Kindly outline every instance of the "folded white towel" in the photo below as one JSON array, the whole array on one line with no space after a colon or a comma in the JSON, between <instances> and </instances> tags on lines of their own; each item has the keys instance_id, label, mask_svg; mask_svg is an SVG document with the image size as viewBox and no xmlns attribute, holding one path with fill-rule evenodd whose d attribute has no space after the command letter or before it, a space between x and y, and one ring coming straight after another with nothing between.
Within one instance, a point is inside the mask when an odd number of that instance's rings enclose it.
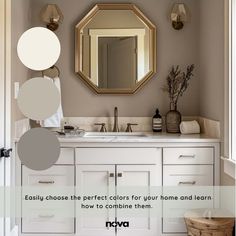
<instances>
[{"instance_id":1,"label":"folded white towel","mask_svg":"<svg viewBox=\"0 0 236 236\"><path fill-rule=\"evenodd\" d=\"M195 120L191 121L185 121L181 122L180 127L180 132L183 134L196 134L200 133L200 127L199 123Z\"/></svg>"},{"instance_id":2,"label":"folded white towel","mask_svg":"<svg viewBox=\"0 0 236 236\"><path fill-rule=\"evenodd\" d=\"M41 126L43 127L54 128L61 127L61 121L63 118L63 112L61 102L60 100L60 104L56 113L50 117L41 122ZM49 77L45 76L43 77L46 79L48 79L52 81L58 89L61 96L61 90L60 79L57 77L56 77L53 79Z\"/></svg>"}]
</instances>

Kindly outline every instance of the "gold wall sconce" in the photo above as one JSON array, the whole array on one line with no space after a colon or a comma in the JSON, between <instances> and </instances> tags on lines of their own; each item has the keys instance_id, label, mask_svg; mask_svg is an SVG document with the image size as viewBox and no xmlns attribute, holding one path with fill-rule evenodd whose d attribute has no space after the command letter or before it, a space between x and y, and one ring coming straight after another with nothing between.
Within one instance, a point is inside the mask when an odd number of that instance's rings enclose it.
<instances>
[{"instance_id":1,"label":"gold wall sconce","mask_svg":"<svg viewBox=\"0 0 236 236\"><path fill-rule=\"evenodd\" d=\"M172 7L172 9L170 15L171 23L172 21L172 26L175 30L179 30L183 28L185 23L189 21L190 15L189 11L187 7L184 3L174 3Z\"/></svg>"},{"instance_id":2,"label":"gold wall sconce","mask_svg":"<svg viewBox=\"0 0 236 236\"><path fill-rule=\"evenodd\" d=\"M56 31L58 29L60 22L61 24L64 18L62 13L59 7L55 4L47 4L42 10L40 15L41 17L42 22L46 23L47 28L53 31Z\"/></svg>"}]
</instances>

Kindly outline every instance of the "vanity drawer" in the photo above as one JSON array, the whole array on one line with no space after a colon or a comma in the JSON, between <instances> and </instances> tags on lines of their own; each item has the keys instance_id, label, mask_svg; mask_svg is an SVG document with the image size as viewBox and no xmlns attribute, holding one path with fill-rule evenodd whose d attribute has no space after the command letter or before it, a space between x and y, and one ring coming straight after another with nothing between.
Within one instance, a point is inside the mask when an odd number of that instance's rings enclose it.
<instances>
[{"instance_id":1,"label":"vanity drawer","mask_svg":"<svg viewBox=\"0 0 236 236\"><path fill-rule=\"evenodd\" d=\"M213 164L214 162L214 148L200 148L196 147L192 148L163 148L163 164L177 164L175 165L184 164Z\"/></svg>"},{"instance_id":2,"label":"vanity drawer","mask_svg":"<svg viewBox=\"0 0 236 236\"><path fill-rule=\"evenodd\" d=\"M76 151L76 164L147 164L161 164L161 148L77 148Z\"/></svg>"},{"instance_id":3,"label":"vanity drawer","mask_svg":"<svg viewBox=\"0 0 236 236\"><path fill-rule=\"evenodd\" d=\"M74 233L74 229L75 225L74 221L75 207L75 203L70 201L65 201L59 204L56 200L51 202L41 201L36 201L35 203L30 201L22 201L22 222L22 233L34 233L38 234L43 233L51 233L49 234L58 233L70 233L70 234ZM22 190L22 196L29 195L35 195L39 194L41 196L55 195L58 196L71 195L67 192L71 190L71 194L74 194L74 166L54 166L46 170L42 171L35 171L28 168L24 166L22 168L22 186L40 187L31 192L31 189L26 188ZM58 216L56 212L65 212L65 209L71 217ZM55 189L55 191L50 192L50 187L59 187L63 190L59 192L58 188ZM60 187L68 187L72 187L72 188L64 190ZM44 187L46 190L42 191Z\"/></svg>"},{"instance_id":4,"label":"vanity drawer","mask_svg":"<svg viewBox=\"0 0 236 236\"><path fill-rule=\"evenodd\" d=\"M52 186L74 186L74 166L53 166L47 170L39 171L32 170L24 166L22 168L22 185L25 186L40 186L44 187L44 186L48 187Z\"/></svg>"},{"instance_id":5,"label":"vanity drawer","mask_svg":"<svg viewBox=\"0 0 236 236\"><path fill-rule=\"evenodd\" d=\"M57 218L52 215L51 212L40 214L40 210L39 213L33 217L33 216L29 218L22 218L22 233L27 233L27 234L31 233L36 234L73 234L75 225L74 222L74 218Z\"/></svg>"},{"instance_id":6,"label":"vanity drawer","mask_svg":"<svg viewBox=\"0 0 236 236\"><path fill-rule=\"evenodd\" d=\"M168 165L164 166L163 167L163 186L192 186L196 185L203 186L211 186L214 184L213 171L213 165Z\"/></svg>"},{"instance_id":7,"label":"vanity drawer","mask_svg":"<svg viewBox=\"0 0 236 236\"><path fill-rule=\"evenodd\" d=\"M60 155L58 161L54 164L61 164L74 165L74 148L61 148Z\"/></svg>"}]
</instances>

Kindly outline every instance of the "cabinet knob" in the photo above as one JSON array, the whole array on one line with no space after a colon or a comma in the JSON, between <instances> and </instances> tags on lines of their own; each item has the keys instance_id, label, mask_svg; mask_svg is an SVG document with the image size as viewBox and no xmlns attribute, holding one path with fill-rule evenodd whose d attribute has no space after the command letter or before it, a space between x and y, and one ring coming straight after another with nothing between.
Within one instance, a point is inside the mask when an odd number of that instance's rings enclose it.
<instances>
[{"instance_id":1,"label":"cabinet knob","mask_svg":"<svg viewBox=\"0 0 236 236\"><path fill-rule=\"evenodd\" d=\"M117 177L118 175L118 177L122 177L122 173L118 173Z\"/></svg>"},{"instance_id":2,"label":"cabinet knob","mask_svg":"<svg viewBox=\"0 0 236 236\"><path fill-rule=\"evenodd\" d=\"M110 177L114 177L114 173L110 173L109 176Z\"/></svg>"},{"instance_id":3,"label":"cabinet knob","mask_svg":"<svg viewBox=\"0 0 236 236\"><path fill-rule=\"evenodd\" d=\"M40 215L37 217L42 218L53 218L55 216L53 215Z\"/></svg>"},{"instance_id":4,"label":"cabinet knob","mask_svg":"<svg viewBox=\"0 0 236 236\"><path fill-rule=\"evenodd\" d=\"M180 155L179 158L195 158L195 155Z\"/></svg>"},{"instance_id":5,"label":"cabinet knob","mask_svg":"<svg viewBox=\"0 0 236 236\"><path fill-rule=\"evenodd\" d=\"M38 181L39 184L54 184L56 182L52 181Z\"/></svg>"},{"instance_id":6,"label":"cabinet knob","mask_svg":"<svg viewBox=\"0 0 236 236\"><path fill-rule=\"evenodd\" d=\"M187 181L183 182L179 182L179 185L195 185L196 183L196 181Z\"/></svg>"}]
</instances>

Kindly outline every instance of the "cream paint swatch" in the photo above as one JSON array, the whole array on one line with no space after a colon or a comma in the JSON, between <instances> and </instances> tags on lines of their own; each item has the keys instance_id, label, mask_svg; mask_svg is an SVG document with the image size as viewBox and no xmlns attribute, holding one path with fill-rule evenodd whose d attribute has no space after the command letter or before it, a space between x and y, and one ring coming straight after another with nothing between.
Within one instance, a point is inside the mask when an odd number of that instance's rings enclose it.
<instances>
[{"instance_id":1,"label":"cream paint swatch","mask_svg":"<svg viewBox=\"0 0 236 236\"><path fill-rule=\"evenodd\" d=\"M61 49L60 42L56 34L49 30L45 28L41 27L35 27L30 29L23 33L18 42L17 49L18 56L22 63L28 68L34 70L39 71L47 69L52 66L56 63L60 55Z\"/></svg>"},{"instance_id":2,"label":"cream paint swatch","mask_svg":"<svg viewBox=\"0 0 236 236\"><path fill-rule=\"evenodd\" d=\"M60 104L60 96L59 92L57 88L52 81L48 80L44 78L38 77L39 78L34 78L27 81L21 86L17 100L18 106L21 112L28 118L39 121L44 120L50 117L57 112L57 110Z\"/></svg>"}]
</instances>

